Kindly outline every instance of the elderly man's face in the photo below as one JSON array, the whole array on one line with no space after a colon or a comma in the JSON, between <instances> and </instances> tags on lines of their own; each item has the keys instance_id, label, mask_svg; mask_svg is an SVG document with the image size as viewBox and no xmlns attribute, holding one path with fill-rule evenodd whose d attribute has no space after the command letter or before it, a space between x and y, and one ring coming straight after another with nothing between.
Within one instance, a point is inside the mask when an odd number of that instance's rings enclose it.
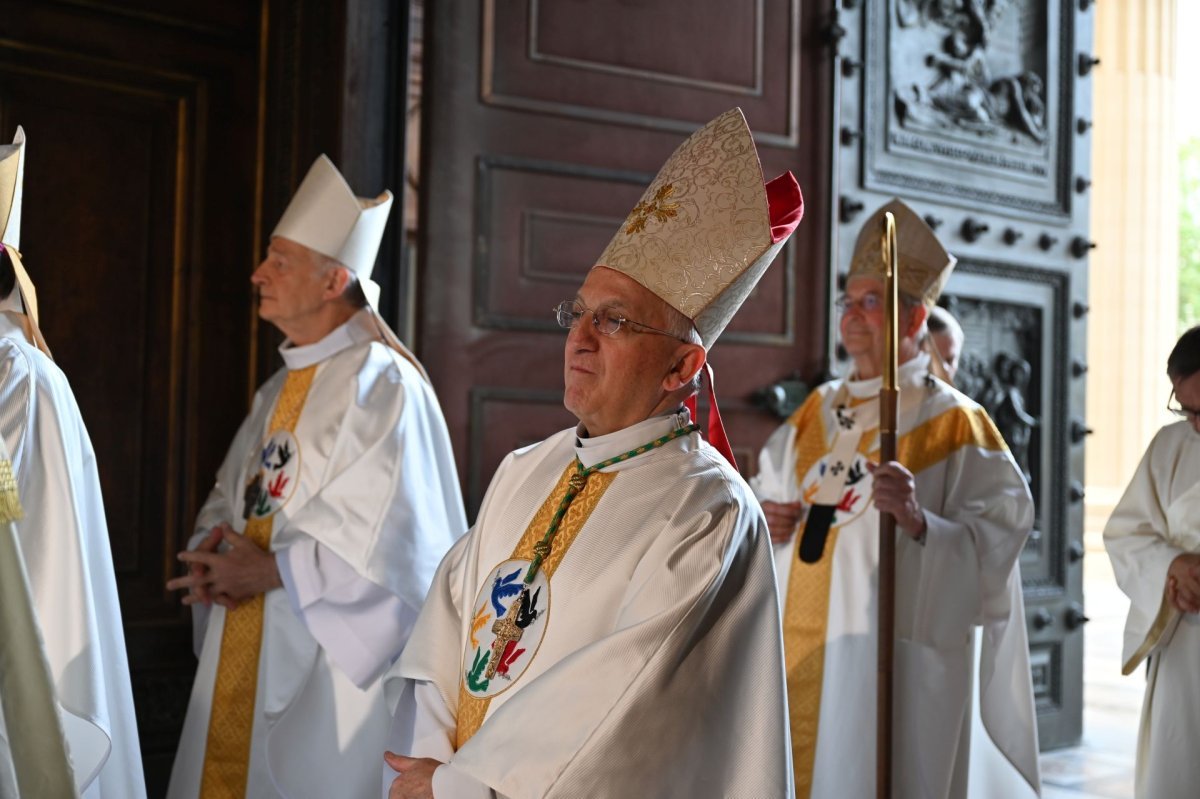
<instances>
[{"instance_id":1,"label":"elderly man's face","mask_svg":"<svg viewBox=\"0 0 1200 799\"><path fill-rule=\"evenodd\" d=\"M613 337L600 334L593 325L591 313L585 313L576 326L570 330L566 341L564 363L564 405L584 424L590 435L603 435L639 422L654 414L669 393L663 386L681 347L691 346L669 336L632 330L630 325L623 325ZM664 302L635 281L614 270L602 267L591 270L575 299L588 309L610 308L628 319L663 329L668 325L667 308Z\"/></svg>"},{"instance_id":2,"label":"elderly man's face","mask_svg":"<svg viewBox=\"0 0 1200 799\"><path fill-rule=\"evenodd\" d=\"M883 280L874 277L858 276L849 280L843 297L840 324L841 341L846 352L853 359L860 378L877 376L881 370L886 341L885 286ZM925 318L925 307L920 305L911 306L901 301L899 308L900 356L901 363L915 353L915 336Z\"/></svg>"},{"instance_id":3,"label":"elderly man's face","mask_svg":"<svg viewBox=\"0 0 1200 799\"><path fill-rule=\"evenodd\" d=\"M282 237L273 237L265 258L252 274L252 282L259 292L259 316L287 333L288 328L314 314L323 305L329 277L329 269L323 258L309 248Z\"/></svg>"}]
</instances>

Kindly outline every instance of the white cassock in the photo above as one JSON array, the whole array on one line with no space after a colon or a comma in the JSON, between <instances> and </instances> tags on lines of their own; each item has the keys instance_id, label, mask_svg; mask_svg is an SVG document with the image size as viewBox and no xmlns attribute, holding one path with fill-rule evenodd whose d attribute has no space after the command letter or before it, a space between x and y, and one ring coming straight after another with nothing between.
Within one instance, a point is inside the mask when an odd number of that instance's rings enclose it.
<instances>
[{"instance_id":1,"label":"white cassock","mask_svg":"<svg viewBox=\"0 0 1200 799\"><path fill-rule=\"evenodd\" d=\"M216 486L198 515L192 547L222 521L242 533L246 526L245 487L259 471L272 413L288 371L318 365L289 445L293 454L281 471L289 491L274 515L271 543L285 588L266 593L246 797L367 796L375 793L389 719L380 678L403 648L439 560L467 527L448 432L433 390L410 362L382 343L371 313L364 310L314 345L280 347L286 366L261 387L218 473ZM168 792L173 799L198 797L226 612L217 606L196 616L200 660Z\"/></svg>"},{"instance_id":2,"label":"white cassock","mask_svg":"<svg viewBox=\"0 0 1200 799\"><path fill-rule=\"evenodd\" d=\"M8 313L0 312L0 431L11 454L25 516L17 526L63 720L77 783L86 799L121 799L146 796L124 636L107 527L94 451L66 377L54 362L27 340L19 324Z\"/></svg>"},{"instance_id":3,"label":"white cassock","mask_svg":"<svg viewBox=\"0 0 1200 799\"><path fill-rule=\"evenodd\" d=\"M1195 756L1200 735L1200 615L1178 612L1164 597L1169 564L1182 553L1200 553L1200 437L1186 420L1162 428L1153 439L1123 497L1104 528L1104 540L1119 585L1132 602L1124 631L1123 674L1131 674L1145 658L1150 657L1140 729L1136 766L1136 796L1169 799L1196 797L1200 791L1200 760Z\"/></svg>"},{"instance_id":4,"label":"white cassock","mask_svg":"<svg viewBox=\"0 0 1200 799\"><path fill-rule=\"evenodd\" d=\"M1021 797L1040 792L1037 737L1018 558L1035 516L1029 490L996 429L980 406L928 373L928 356L922 353L900 367L899 460L913 473L928 529L922 543L897 530L894 789L900 797ZM776 573L780 582L797 797L874 797L875 766L878 534L879 515L872 503L872 477L865 464L879 461L877 408L881 379L863 381L834 381L818 388L792 418L771 436L760 456L760 473L750 482L760 499L778 502L811 501L831 461L831 446L838 427L835 404L853 409L863 434L852 455L822 559L813 565L799 562L796 547L800 532L787 544L774 547ZM974 630L981 627L978 670ZM972 713L973 692L981 712Z\"/></svg>"},{"instance_id":5,"label":"white cassock","mask_svg":"<svg viewBox=\"0 0 1200 799\"><path fill-rule=\"evenodd\" d=\"M517 593L530 562L518 556L525 541L541 538L577 456L585 469L687 426L687 412L650 419L609 435L579 440L573 428L506 457L487 491L478 522L444 559L405 652L387 677L389 697L399 696L389 749L444 761L434 774L435 797L782 797L791 795L779 614L765 520L746 483L695 431L592 475L564 518L546 563L562 558L549 577L544 564L526 595ZM514 615L524 632L515 644L494 646L496 626ZM463 728L478 728L461 746ZM385 768L384 788L396 774Z\"/></svg>"}]
</instances>

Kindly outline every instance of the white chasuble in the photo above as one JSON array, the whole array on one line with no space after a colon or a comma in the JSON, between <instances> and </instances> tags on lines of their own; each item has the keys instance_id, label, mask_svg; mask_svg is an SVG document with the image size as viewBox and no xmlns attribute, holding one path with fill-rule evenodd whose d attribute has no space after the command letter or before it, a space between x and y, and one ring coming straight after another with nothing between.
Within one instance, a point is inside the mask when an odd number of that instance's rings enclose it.
<instances>
[{"instance_id":1,"label":"white chasuble","mask_svg":"<svg viewBox=\"0 0 1200 799\"><path fill-rule=\"evenodd\" d=\"M246 793L250 798L374 795L389 721L381 678L402 648L440 558L467 527L447 430L433 390L414 365L381 342L371 317L364 310L314 345L280 348L287 366L261 386L217 476L216 485L198 516L192 546L213 527L225 521L241 534L250 518L274 518L269 549L275 553L285 587L265 594ZM191 799L199 793L226 613L217 605L199 615L200 660L168 793L170 799ZM293 431L267 430L288 370L315 366L316 372Z\"/></svg>"},{"instance_id":2,"label":"white chasuble","mask_svg":"<svg viewBox=\"0 0 1200 799\"><path fill-rule=\"evenodd\" d=\"M1149 659L1136 762L1136 796L1171 799L1196 796L1200 779L1200 761L1194 756L1200 736L1200 615L1178 612L1165 598L1168 566L1183 553L1200 553L1200 437L1185 420L1162 428L1150 444L1134 476L1104 529L1104 540L1118 584L1132 602L1126 624L1122 659L1124 675L1133 673L1144 660Z\"/></svg>"},{"instance_id":3,"label":"white chasuble","mask_svg":"<svg viewBox=\"0 0 1200 799\"><path fill-rule=\"evenodd\" d=\"M466 785L477 787L472 795L516 797L789 797L790 769L778 607L764 517L744 481L695 431L594 473L563 520L564 546L556 539L534 582L518 587L529 572L525 546L541 538L577 456L585 469L684 427L687 412L655 418L606 436L580 440L572 429L507 456L489 487L476 524L444 559L405 652L387 678L389 696L398 700L392 740L401 751L443 760L434 777L435 797L466 797Z\"/></svg>"},{"instance_id":4,"label":"white chasuble","mask_svg":"<svg viewBox=\"0 0 1200 799\"><path fill-rule=\"evenodd\" d=\"M66 733L77 785L86 799L137 799L146 795L123 630L106 519L94 450L66 377L53 361L29 342L21 328L9 314L0 312L0 431L10 453L25 514L17 528ZM17 733L0 729L0 737Z\"/></svg>"},{"instance_id":5,"label":"white chasuble","mask_svg":"<svg viewBox=\"0 0 1200 799\"><path fill-rule=\"evenodd\" d=\"M914 475L928 530L920 543L898 529L895 620L896 646L894 789L902 797L1026 796L1040 791L1034 707L1017 559L1033 522L1033 506L1027 487L992 422L978 405L928 373L928 356L923 354L901 365L898 458ZM751 483L761 500L812 503L827 472L834 437L847 410L869 420L841 492L821 561L809 565L798 560L796 548L805 523L789 543L773 548L781 583L789 707L797 797L874 797L875 763L878 542L879 515L872 502L872 478L866 464L879 462L877 416L858 409L878 401L880 379L835 382L819 387L785 425L772 435L760 457L761 472ZM977 684L981 718L972 718L972 692ZM978 667L975 661L975 627L981 627L982 644ZM978 776L986 768L988 785L977 788Z\"/></svg>"}]
</instances>

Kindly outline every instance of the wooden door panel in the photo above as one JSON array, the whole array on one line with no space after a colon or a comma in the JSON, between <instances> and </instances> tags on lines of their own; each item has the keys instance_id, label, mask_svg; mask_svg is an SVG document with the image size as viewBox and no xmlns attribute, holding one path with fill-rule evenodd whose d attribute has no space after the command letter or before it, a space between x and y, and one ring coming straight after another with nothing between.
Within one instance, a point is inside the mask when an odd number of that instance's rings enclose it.
<instances>
[{"instance_id":1,"label":"wooden door panel","mask_svg":"<svg viewBox=\"0 0 1200 799\"><path fill-rule=\"evenodd\" d=\"M483 14L482 99L486 104L590 120L600 120L689 132L736 104L742 106L761 140L796 145L798 136L796 83L800 61L795 49L799 27L799 2L753 2L733 4L707 0L682 5L663 1L636 3L529 0L525 3L485 0Z\"/></svg>"},{"instance_id":2,"label":"wooden door panel","mask_svg":"<svg viewBox=\"0 0 1200 799\"><path fill-rule=\"evenodd\" d=\"M476 296L475 323L482 328L502 330L559 331L550 309L562 300L573 298L582 280L653 176L546 161L485 156L480 158L477 171L477 236L474 268Z\"/></svg>"}]
</instances>

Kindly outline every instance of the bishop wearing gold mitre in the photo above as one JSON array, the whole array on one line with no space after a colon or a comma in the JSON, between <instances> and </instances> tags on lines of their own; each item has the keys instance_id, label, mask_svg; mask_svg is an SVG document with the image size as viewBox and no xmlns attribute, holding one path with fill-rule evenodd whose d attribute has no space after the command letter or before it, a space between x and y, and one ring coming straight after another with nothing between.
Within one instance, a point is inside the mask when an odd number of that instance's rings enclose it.
<instances>
[{"instance_id":1,"label":"bishop wearing gold mitre","mask_svg":"<svg viewBox=\"0 0 1200 799\"><path fill-rule=\"evenodd\" d=\"M870 732L875 729L879 511L891 512L897 521L895 614L894 795L902 797L1021 797L1038 791L1038 748L1018 558L1035 517L1030 489L985 410L935 375L925 321L956 263L925 223L907 204L893 199L865 222L853 255L844 294L839 300L841 343L854 363L850 376L819 386L765 444L752 485L762 502L771 528L782 606L796 796L866 799L875 795L875 753ZM899 305L897 462L879 463L880 394L885 335L882 224L886 211L895 216L898 245ZM977 685L980 715L971 709Z\"/></svg>"},{"instance_id":2,"label":"bishop wearing gold mitre","mask_svg":"<svg viewBox=\"0 0 1200 799\"><path fill-rule=\"evenodd\" d=\"M416 627L388 687L400 691L385 770L392 796L480 797L681 796L786 796L790 782L779 615L765 520L749 488L722 453L703 438L685 402L695 393L708 351L799 222L803 207L799 187L790 172L765 184L751 133L740 111L734 108L697 131L671 156L577 290L553 311L565 334L564 403L580 423L506 457L491 482L475 525L442 562Z\"/></svg>"}]
</instances>

